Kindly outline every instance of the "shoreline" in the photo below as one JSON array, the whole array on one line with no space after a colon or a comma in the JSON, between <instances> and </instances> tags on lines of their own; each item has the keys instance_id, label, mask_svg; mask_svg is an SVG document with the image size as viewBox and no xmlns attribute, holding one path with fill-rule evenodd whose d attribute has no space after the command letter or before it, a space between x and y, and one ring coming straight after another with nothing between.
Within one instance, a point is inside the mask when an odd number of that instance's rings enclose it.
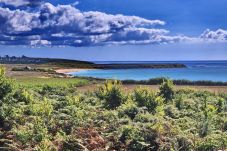
<instances>
[{"instance_id":1,"label":"shoreline","mask_svg":"<svg viewBox=\"0 0 227 151\"><path fill-rule=\"evenodd\" d=\"M78 72L88 70L95 70L93 69L82 69L76 68L73 68L69 69L56 69L55 72L63 74L67 74L73 72Z\"/></svg>"},{"instance_id":2,"label":"shoreline","mask_svg":"<svg viewBox=\"0 0 227 151\"><path fill-rule=\"evenodd\" d=\"M225 86L225 87L227 86L227 82L221 81L203 80L196 80L178 79L172 79L172 80L175 85L190 86ZM152 78L145 80L134 80L130 79L126 80L120 80L123 84L127 84L142 85L159 85L163 80L167 80L169 78L162 77L158 77L156 78ZM60 68L61 69L56 69L55 72L58 73L68 75L72 75L69 73L76 72L94 70L98 70L96 69L88 69L72 68L68 69ZM82 76L85 78L89 78L101 80L108 80L108 78L100 78L90 77ZM110 80L112 79L111 77ZM103 70L105 70L104 68Z\"/></svg>"}]
</instances>

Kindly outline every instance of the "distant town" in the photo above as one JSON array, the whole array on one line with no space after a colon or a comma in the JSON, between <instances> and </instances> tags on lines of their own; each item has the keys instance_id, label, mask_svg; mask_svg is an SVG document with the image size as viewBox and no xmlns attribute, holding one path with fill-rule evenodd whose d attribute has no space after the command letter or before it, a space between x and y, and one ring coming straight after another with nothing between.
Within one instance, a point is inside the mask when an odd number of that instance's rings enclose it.
<instances>
[{"instance_id":1,"label":"distant town","mask_svg":"<svg viewBox=\"0 0 227 151\"><path fill-rule=\"evenodd\" d=\"M6 55L4 56L0 56L0 63L3 64L18 64L16 63L21 64L35 64L44 63L48 61L47 59L38 58L34 58L28 57L23 55L19 57Z\"/></svg>"},{"instance_id":2,"label":"distant town","mask_svg":"<svg viewBox=\"0 0 227 151\"><path fill-rule=\"evenodd\" d=\"M4 55L6 56L0 56L0 64L36 64L53 63L66 63L83 64L92 64L91 62L81 61L65 59L51 58L44 58L28 57L23 55L18 57L14 56Z\"/></svg>"}]
</instances>

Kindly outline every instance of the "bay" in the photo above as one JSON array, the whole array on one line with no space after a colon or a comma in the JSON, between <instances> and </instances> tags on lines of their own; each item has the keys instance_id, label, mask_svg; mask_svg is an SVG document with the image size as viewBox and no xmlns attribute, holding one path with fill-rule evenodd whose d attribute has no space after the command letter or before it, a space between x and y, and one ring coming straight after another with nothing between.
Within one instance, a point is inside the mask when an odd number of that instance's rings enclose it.
<instances>
[{"instance_id":1,"label":"bay","mask_svg":"<svg viewBox=\"0 0 227 151\"><path fill-rule=\"evenodd\" d=\"M100 64L123 64L121 63L128 64L166 64L171 63L169 64L176 63L184 64L188 67L186 68L176 68L154 69L120 69L100 70L102 69L94 70L84 70L77 72L69 73L75 76L89 77L102 78L108 79L129 80L147 80L153 78L164 77L177 80L181 79L197 81L198 80L203 80L218 81L227 82L227 61L127 61L116 61L111 62L109 61L103 61L101 62L95 62L93 63Z\"/></svg>"}]
</instances>

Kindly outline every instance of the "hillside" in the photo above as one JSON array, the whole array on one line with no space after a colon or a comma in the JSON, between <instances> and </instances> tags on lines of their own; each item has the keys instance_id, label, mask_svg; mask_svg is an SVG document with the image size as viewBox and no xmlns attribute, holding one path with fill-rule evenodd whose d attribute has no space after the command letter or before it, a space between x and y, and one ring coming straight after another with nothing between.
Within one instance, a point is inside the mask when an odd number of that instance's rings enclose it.
<instances>
[{"instance_id":1,"label":"hillside","mask_svg":"<svg viewBox=\"0 0 227 151\"><path fill-rule=\"evenodd\" d=\"M75 68L102 69L124 69L143 68L184 68L187 67L183 64L96 64L91 62L85 61L71 60L67 59L49 58L37 58L22 56L23 57L19 57L11 56L13 57L7 56L3 56L5 57L0 57L0 64L25 64L32 65L30 64L44 65L49 66L47 65L54 66L60 68Z\"/></svg>"}]
</instances>

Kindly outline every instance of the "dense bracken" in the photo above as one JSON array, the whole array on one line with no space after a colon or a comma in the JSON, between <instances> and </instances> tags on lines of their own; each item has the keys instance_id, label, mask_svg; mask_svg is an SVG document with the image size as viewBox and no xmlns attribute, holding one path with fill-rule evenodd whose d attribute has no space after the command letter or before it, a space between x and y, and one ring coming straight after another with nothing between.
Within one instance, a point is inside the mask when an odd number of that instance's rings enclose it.
<instances>
[{"instance_id":1,"label":"dense bracken","mask_svg":"<svg viewBox=\"0 0 227 151\"><path fill-rule=\"evenodd\" d=\"M190 150L207 151L227 149L227 94L215 94L204 91L196 91L188 89L175 90L172 81L166 80L162 83L158 92L145 88L138 87L135 91L127 95L121 88L121 83L117 81L108 81L94 92L78 93L74 86L65 87L48 85L40 87L31 87L15 86L13 81L5 76L2 67L0 73L0 150L34 150L43 151L66 150L133 150L137 151L142 150L165 150L163 151L174 150L185 151Z\"/></svg>"}]
</instances>

